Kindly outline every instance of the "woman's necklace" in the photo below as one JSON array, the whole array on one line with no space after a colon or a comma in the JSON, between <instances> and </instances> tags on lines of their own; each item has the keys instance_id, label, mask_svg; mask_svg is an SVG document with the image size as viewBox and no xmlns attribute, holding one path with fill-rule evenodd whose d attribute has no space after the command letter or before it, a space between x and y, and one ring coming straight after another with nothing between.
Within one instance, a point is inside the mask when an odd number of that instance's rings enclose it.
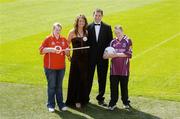
<instances>
[{"instance_id":1,"label":"woman's necklace","mask_svg":"<svg viewBox=\"0 0 180 119\"><path fill-rule=\"evenodd\" d=\"M83 40L84 41L86 42L87 41L87 37L83 35L85 34L82 32L78 32L79 38L80 36Z\"/></svg>"},{"instance_id":2,"label":"woman's necklace","mask_svg":"<svg viewBox=\"0 0 180 119\"><path fill-rule=\"evenodd\" d=\"M83 37L84 35L84 33L83 32L79 32L78 30L78 33L79 37Z\"/></svg>"}]
</instances>

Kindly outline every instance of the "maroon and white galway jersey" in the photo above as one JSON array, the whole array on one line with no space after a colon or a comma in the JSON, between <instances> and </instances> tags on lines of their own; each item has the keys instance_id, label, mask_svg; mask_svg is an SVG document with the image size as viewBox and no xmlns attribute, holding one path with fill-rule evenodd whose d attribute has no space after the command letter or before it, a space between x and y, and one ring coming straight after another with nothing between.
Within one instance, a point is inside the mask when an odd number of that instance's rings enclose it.
<instances>
[{"instance_id":1,"label":"maroon and white galway jersey","mask_svg":"<svg viewBox=\"0 0 180 119\"><path fill-rule=\"evenodd\" d=\"M132 50L130 46L132 46L132 43L130 39L129 39L125 34L121 40L119 40L116 38L111 41L110 46L114 48L117 53L123 53L127 55L129 57L123 57L113 58L111 61L111 75L115 75L128 76L129 74L129 72L130 60L129 60L132 56Z\"/></svg>"}]
</instances>

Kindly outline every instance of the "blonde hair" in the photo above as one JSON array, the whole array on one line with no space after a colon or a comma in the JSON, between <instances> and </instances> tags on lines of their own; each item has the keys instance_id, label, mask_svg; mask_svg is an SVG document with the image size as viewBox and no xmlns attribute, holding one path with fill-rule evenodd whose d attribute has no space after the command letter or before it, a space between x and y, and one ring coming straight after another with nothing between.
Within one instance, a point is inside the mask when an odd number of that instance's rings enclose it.
<instances>
[{"instance_id":1,"label":"blonde hair","mask_svg":"<svg viewBox=\"0 0 180 119\"><path fill-rule=\"evenodd\" d=\"M59 23L57 22L53 24L53 29L54 31L55 27L58 27L62 29L62 25Z\"/></svg>"},{"instance_id":2,"label":"blonde hair","mask_svg":"<svg viewBox=\"0 0 180 119\"><path fill-rule=\"evenodd\" d=\"M121 25L117 25L113 28L118 31L120 30L123 31L123 29Z\"/></svg>"}]
</instances>

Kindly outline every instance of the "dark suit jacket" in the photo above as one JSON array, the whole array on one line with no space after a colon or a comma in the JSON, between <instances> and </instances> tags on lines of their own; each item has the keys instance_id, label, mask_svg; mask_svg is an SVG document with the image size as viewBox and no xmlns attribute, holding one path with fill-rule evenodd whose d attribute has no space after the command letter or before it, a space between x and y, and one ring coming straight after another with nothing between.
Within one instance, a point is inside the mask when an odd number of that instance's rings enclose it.
<instances>
[{"instance_id":1,"label":"dark suit jacket","mask_svg":"<svg viewBox=\"0 0 180 119\"><path fill-rule=\"evenodd\" d=\"M88 40L87 42L90 47L89 51L90 61L95 63L96 62L102 60L103 60L103 54L106 47L109 46L110 43L113 38L112 37L112 33L111 26L106 24L102 22L101 21L101 25L99 33L98 42L96 40L95 28L94 23L89 24L87 30L88 28Z\"/></svg>"}]
</instances>

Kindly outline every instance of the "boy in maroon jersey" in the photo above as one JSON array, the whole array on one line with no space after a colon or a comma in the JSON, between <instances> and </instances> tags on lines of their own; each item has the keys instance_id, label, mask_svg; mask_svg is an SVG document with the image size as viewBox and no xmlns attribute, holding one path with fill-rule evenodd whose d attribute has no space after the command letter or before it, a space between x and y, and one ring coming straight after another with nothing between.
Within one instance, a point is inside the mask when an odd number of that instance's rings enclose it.
<instances>
[{"instance_id":1,"label":"boy in maroon jersey","mask_svg":"<svg viewBox=\"0 0 180 119\"><path fill-rule=\"evenodd\" d=\"M115 52L109 54L109 53L105 51L103 56L105 59L110 58L112 58L111 62L110 81L111 99L109 103L108 109L113 110L116 106L116 104L118 100L118 92L119 94L118 87L120 82L121 92L121 98L125 109L129 109L130 105L129 106L130 101L128 99L128 89L129 71L130 59L132 55L132 49L131 51L132 44L131 40L125 35L123 34L123 30L121 26L116 26L114 30L116 37L116 38L111 41L110 46L111 48L112 46L115 50Z\"/></svg>"}]
</instances>

